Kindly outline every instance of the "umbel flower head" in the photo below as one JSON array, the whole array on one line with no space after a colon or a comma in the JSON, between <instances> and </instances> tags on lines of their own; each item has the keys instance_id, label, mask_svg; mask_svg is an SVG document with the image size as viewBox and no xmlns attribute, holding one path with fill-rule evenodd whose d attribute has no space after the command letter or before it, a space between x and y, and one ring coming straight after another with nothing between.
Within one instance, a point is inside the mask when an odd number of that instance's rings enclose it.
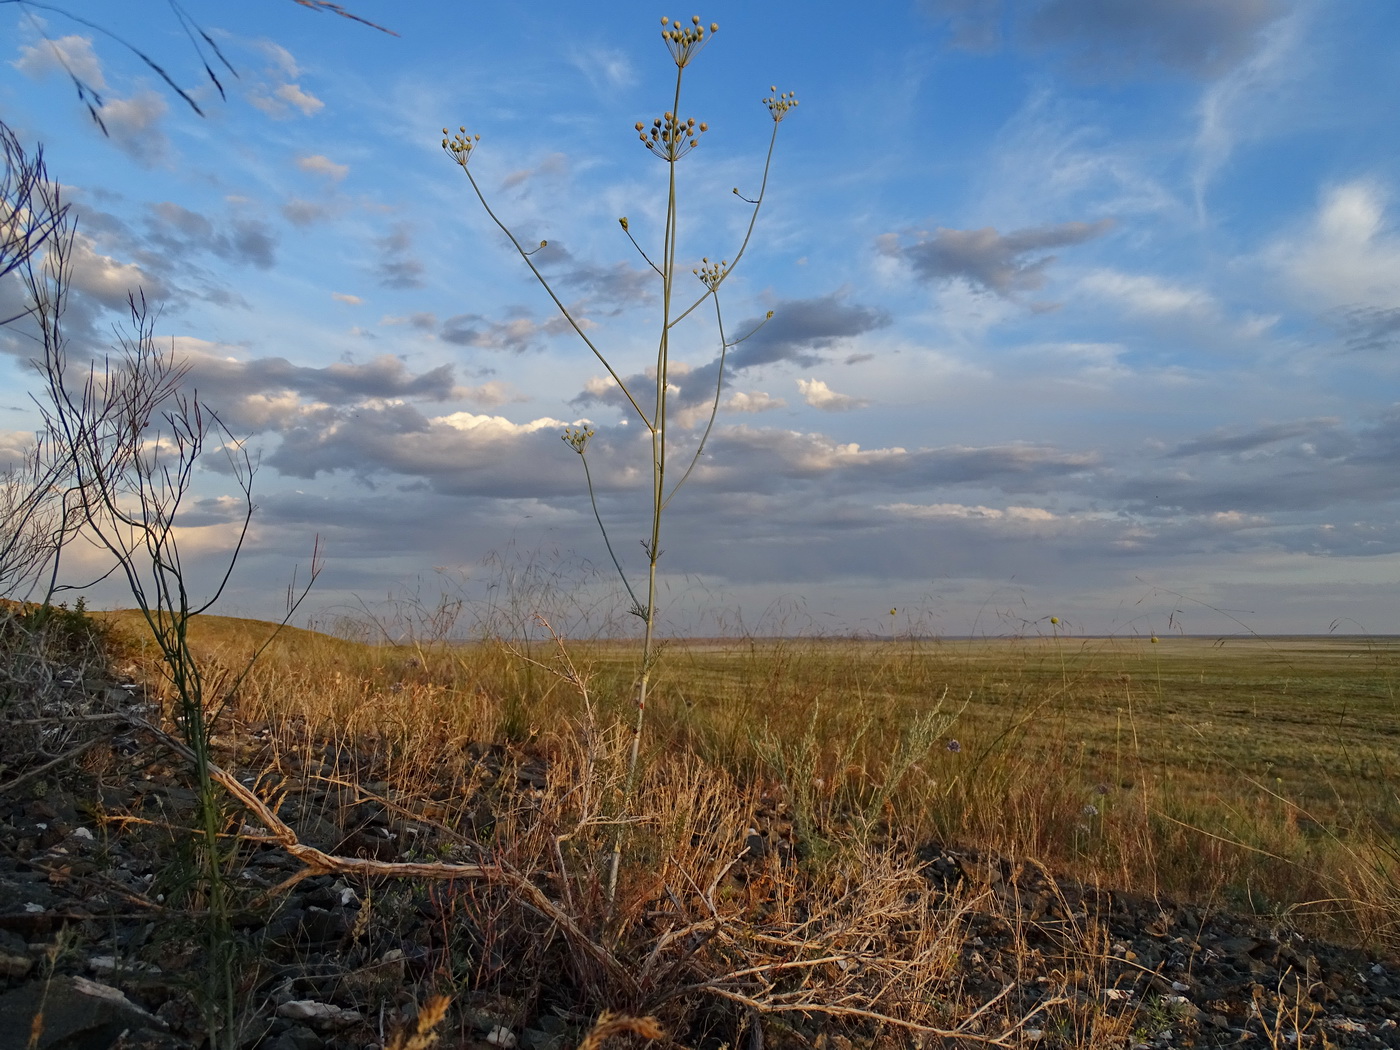
<instances>
[{"instance_id":1,"label":"umbel flower head","mask_svg":"<svg viewBox=\"0 0 1400 1050\"><path fill-rule=\"evenodd\" d=\"M770 86L770 90L773 94L761 101L768 107L775 123L781 122L790 110L799 104L794 92L786 92L778 94L776 86Z\"/></svg>"},{"instance_id":2,"label":"umbel flower head","mask_svg":"<svg viewBox=\"0 0 1400 1050\"><path fill-rule=\"evenodd\" d=\"M666 161L676 161L698 145L698 136L708 130L708 123L698 123L692 117L683 122L671 112L666 113L653 121L649 134L643 122L639 121L634 125L640 140L655 155Z\"/></svg>"},{"instance_id":3,"label":"umbel flower head","mask_svg":"<svg viewBox=\"0 0 1400 1050\"><path fill-rule=\"evenodd\" d=\"M663 38L678 67L683 68L689 64L709 39L698 15L692 16L692 25L683 27L681 22L670 20L668 16L663 15L661 19L663 27ZM708 34L712 35L718 31L718 23L710 23Z\"/></svg>"},{"instance_id":4,"label":"umbel flower head","mask_svg":"<svg viewBox=\"0 0 1400 1050\"><path fill-rule=\"evenodd\" d=\"M588 441L595 435L595 431L592 427L572 426L566 428L561 436L564 442L580 455L584 454Z\"/></svg>"},{"instance_id":5,"label":"umbel flower head","mask_svg":"<svg viewBox=\"0 0 1400 1050\"><path fill-rule=\"evenodd\" d=\"M472 136L467 135L465 126L459 126L459 132L449 138L449 129L443 128L442 148L461 166L465 168L468 164L471 152L475 147L480 138L479 134Z\"/></svg>"},{"instance_id":6,"label":"umbel flower head","mask_svg":"<svg viewBox=\"0 0 1400 1050\"><path fill-rule=\"evenodd\" d=\"M712 291L721 283L727 273L727 260L712 264L706 256L702 261L701 266L694 268L692 272Z\"/></svg>"}]
</instances>

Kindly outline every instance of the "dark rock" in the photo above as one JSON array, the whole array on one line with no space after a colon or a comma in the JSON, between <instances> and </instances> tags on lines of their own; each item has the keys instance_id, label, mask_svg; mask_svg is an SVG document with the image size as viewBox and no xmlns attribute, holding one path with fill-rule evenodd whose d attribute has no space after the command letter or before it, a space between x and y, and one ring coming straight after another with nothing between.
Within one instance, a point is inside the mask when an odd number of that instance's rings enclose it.
<instances>
[{"instance_id":1,"label":"dark rock","mask_svg":"<svg viewBox=\"0 0 1400 1050\"><path fill-rule=\"evenodd\" d=\"M324 1039L317 1033L311 1029L299 1024L295 1024L284 1031L268 1044L268 1050L321 1050L325 1044Z\"/></svg>"},{"instance_id":2,"label":"dark rock","mask_svg":"<svg viewBox=\"0 0 1400 1050\"><path fill-rule=\"evenodd\" d=\"M108 1050L124 1031L159 1030L164 1027L157 1018L132 1002L118 989L79 977L61 976L47 983L31 982L0 996L0 1050L23 1050L31 1045L40 1050ZM32 1024L40 1012L42 1029L36 1044L31 1041Z\"/></svg>"}]
</instances>

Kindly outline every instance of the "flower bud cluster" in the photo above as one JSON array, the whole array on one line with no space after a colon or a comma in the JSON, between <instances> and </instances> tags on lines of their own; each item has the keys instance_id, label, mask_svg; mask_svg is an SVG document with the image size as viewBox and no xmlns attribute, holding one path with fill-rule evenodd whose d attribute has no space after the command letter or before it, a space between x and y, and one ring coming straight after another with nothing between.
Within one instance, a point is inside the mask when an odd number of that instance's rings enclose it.
<instances>
[{"instance_id":1,"label":"flower bud cluster","mask_svg":"<svg viewBox=\"0 0 1400 1050\"><path fill-rule=\"evenodd\" d=\"M700 267L694 268L692 272L712 291L722 282L727 273L727 260L712 264L705 256Z\"/></svg>"},{"instance_id":2,"label":"flower bud cluster","mask_svg":"<svg viewBox=\"0 0 1400 1050\"><path fill-rule=\"evenodd\" d=\"M587 443L595 433L595 429L582 427L568 427L561 436L563 441L571 447L576 452L581 455L585 452Z\"/></svg>"},{"instance_id":3,"label":"flower bud cluster","mask_svg":"<svg viewBox=\"0 0 1400 1050\"><path fill-rule=\"evenodd\" d=\"M691 18L692 25L683 27L680 21L672 21L666 16L662 16L663 38L678 67L683 68L695 57L709 39L698 15ZM718 23L710 23L708 34L712 35L718 31Z\"/></svg>"},{"instance_id":4,"label":"flower bud cluster","mask_svg":"<svg viewBox=\"0 0 1400 1050\"><path fill-rule=\"evenodd\" d=\"M672 112L666 112L663 117L654 119L649 132L640 120L633 126L639 135L639 139L655 155L667 161L676 161L698 145L698 136L708 130L708 123L698 123L692 117L682 123Z\"/></svg>"},{"instance_id":5,"label":"flower bud cluster","mask_svg":"<svg viewBox=\"0 0 1400 1050\"><path fill-rule=\"evenodd\" d=\"M459 132L449 138L449 129L443 128L442 148L451 155L458 164L465 168L468 164L471 152L475 147L480 138L479 134L472 136L467 135L465 126L459 126Z\"/></svg>"},{"instance_id":6,"label":"flower bud cluster","mask_svg":"<svg viewBox=\"0 0 1400 1050\"><path fill-rule=\"evenodd\" d=\"M776 86L771 86L770 89L774 94L762 100L764 105L768 107L775 123L781 122L791 108L795 107L799 104L794 92L785 92L779 95Z\"/></svg>"}]
</instances>

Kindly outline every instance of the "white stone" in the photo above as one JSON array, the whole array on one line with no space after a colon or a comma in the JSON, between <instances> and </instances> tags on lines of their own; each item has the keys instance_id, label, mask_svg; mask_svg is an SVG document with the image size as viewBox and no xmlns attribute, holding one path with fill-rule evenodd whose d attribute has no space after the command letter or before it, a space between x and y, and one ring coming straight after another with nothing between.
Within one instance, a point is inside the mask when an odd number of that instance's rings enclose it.
<instances>
[{"instance_id":1,"label":"white stone","mask_svg":"<svg viewBox=\"0 0 1400 1050\"><path fill-rule=\"evenodd\" d=\"M359 1012L312 1000L294 1000L278 1005L276 1015L293 1020L308 1022L314 1027L323 1029L346 1028L362 1022L365 1018Z\"/></svg>"},{"instance_id":2,"label":"white stone","mask_svg":"<svg viewBox=\"0 0 1400 1050\"><path fill-rule=\"evenodd\" d=\"M516 1046L517 1038L509 1029L501 1026L494 1026L485 1038L487 1042L508 1050Z\"/></svg>"}]
</instances>

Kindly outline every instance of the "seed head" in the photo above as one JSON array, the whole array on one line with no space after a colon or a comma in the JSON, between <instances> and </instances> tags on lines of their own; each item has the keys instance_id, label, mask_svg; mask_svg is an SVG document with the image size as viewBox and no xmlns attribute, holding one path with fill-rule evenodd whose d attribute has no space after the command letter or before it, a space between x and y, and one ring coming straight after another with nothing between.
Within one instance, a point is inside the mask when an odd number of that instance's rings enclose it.
<instances>
[{"instance_id":1,"label":"seed head","mask_svg":"<svg viewBox=\"0 0 1400 1050\"><path fill-rule=\"evenodd\" d=\"M588 442L595 433L594 428L578 427L567 427L561 436L563 441L576 451L580 456L584 454Z\"/></svg>"},{"instance_id":2,"label":"seed head","mask_svg":"<svg viewBox=\"0 0 1400 1050\"><path fill-rule=\"evenodd\" d=\"M669 162L674 162L698 145L699 135L708 130L708 123L697 123L693 117L682 121L673 113L667 112L661 117L655 118L648 132L641 120L634 124L641 142L658 157Z\"/></svg>"},{"instance_id":3,"label":"seed head","mask_svg":"<svg viewBox=\"0 0 1400 1050\"><path fill-rule=\"evenodd\" d=\"M707 257L702 259L701 265L692 271L706 286L709 290L713 291L721 284L728 272L727 260L712 264Z\"/></svg>"},{"instance_id":4,"label":"seed head","mask_svg":"<svg viewBox=\"0 0 1400 1050\"><path fill-rule=\"evenodd\" d=\"M770 86L771 95L763 100L763 104L768 107L775 123L781 122L790 110L798 105L798 101L795 96L795 92L788 92L778 93L776 86Z\"/></svg>"},{"instance_id":5,"label":"seed head","mask_svg":"<svg viewBox=\"0 0 1400 1050\"><path fill-rule=\"evenodd\" d=\"M662 36L678 67L683 68L698 54L709 39L698 15L693 15L690 26L683 26L679 20L673 21L663 15L662 22L663 27ZM711 22L708 31L711 36L718 31L718 23Z\"/></svg>"},{"instance_id":6,"label":"seed head","mask_svg":"<svg viewBox=\"0 0 1400 1050\"><path fill-rule=\"evenodd\" d=\"M480 138L479 134L472 136L467 134L464 126L459 126L458 133L448 138L449 132L447 128L443 128L442 148L461 166L465 168L469 161L470 155Z\"/></svg>"}]
</instances>

